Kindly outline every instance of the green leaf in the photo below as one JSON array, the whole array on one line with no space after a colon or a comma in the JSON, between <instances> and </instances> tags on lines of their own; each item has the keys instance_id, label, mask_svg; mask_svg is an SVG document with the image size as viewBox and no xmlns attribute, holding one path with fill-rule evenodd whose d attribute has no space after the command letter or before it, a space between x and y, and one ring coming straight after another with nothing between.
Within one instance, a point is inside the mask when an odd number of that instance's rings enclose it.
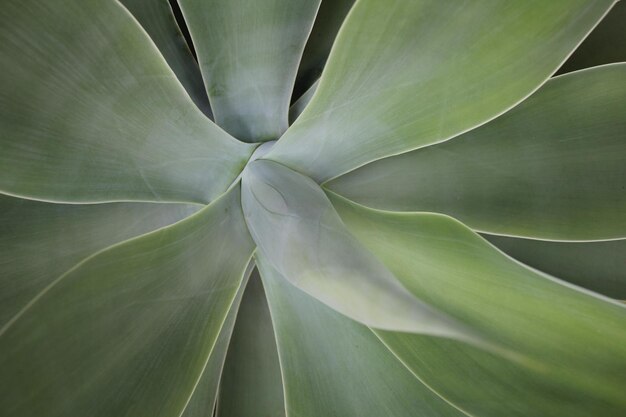
<instances>
[{"instance_id":1,"label":"green leaf","mask_svg":"<svg viewBox=\"0 0 626 417\"><path fill-rule=\"evenodd\" d=\"M48 286L0 331L0 409L3 415L60 417L73 416L168 417L182 413L210 357L253 251L253 244L246 229L239 202L240 188L236 187L203 210L177 224L111 247L87 259Z\"/></svg>"},{"instance_id":2,"label":"green leaf","mask_svg":"<svg viewBox=\"0 0 626 417\"><path fill-rule=\"evenodd\" d=\"M528 265L558 278L616 299L626 300L626 240L601 241L593 242L558 242L516 238L484 234L484 238L512 257Z\"/></svg>"},{"instance_id":3,"label":"green leaf","mask_svg":"<svg viewBox=\"0 0 626 417\"><path fill-rule=\"evenodd\" d=\"M235 297L208 361L205 366L201 376L194 389L191 397L180 417L214 417L214 413L221 383L221 378L235 323L244 293L251 273L254 267L254 262L250 261L242 282Z\"/></svg>"},{"instance_id":4,"label":"green leaf","mask_svg":"<svg viewBox=\"0 0 626 417\"><path fill-rule=\"evenodd\" d=\"M412 376L380 342L368 328L341 315L294 287L262 258L258 257L259 266L265 287L277 337L278 348L284 380L287 415L303 417L331 416L352 417L399 417L416 416L459 417L464 415L434 393Z\"/></svg>"},{"instance_id":5,"label":"green leaf","mask_svg":"<svg viewBox=\"0 0 626 417\"><path fill-rule=\"evenodd\" d=\"M624 30L624 23L626 20L626 2L622 1L618 1L607 15L578 48L574 52L571 57L567 60L559 70L559 73L570 72L575 70L582 69L604 64L626 61L626 30Z\"/></svg>"},{"instance_id":6,"label":"green leaf","mask_svg":"<svg viewBox=\"0 0 626 417\"><path fill-rule=\"evenodd\" d=\"M298 98L291 106L289 110L289 121L291 125L300 115L304 110L311 100L316 91L319 84L319 80L313 83L307 91Z\"/></svg>"},{"instance_id":7,"label":"green leaf","mask_svg":"<svg viewBox=\"0 0 626 417\"><path fill-rule=\"evenodd\" d=\"M469 334L458 324L409 293L399 282L394 275L355 239L345 227L321 188L310 179L284 166L268 160L257 160L248 165L243 175L242 190L242 203L248 228L258 247L257 252L294 285L343 314L371 327L402 331L432 334L472 341L477 339L476 335Z\"/></svg>"},{"instance_id":8,"label":"green leaf","mask_svg":"<svg viewBox=\"0 0 626 417\"><path fill-rule=\"evenodd\" d=\"M286 416L285 411L282 379L274 332L264 289L259 274L255 271L249 281L238 313L234 332L230 345L220 385L220 394L216 416L221 417L269 416L274 417Z\"/></svg>"},{"instance_id":9,"label":"green leaf","mask_svg":"<svg viewBox=\"0 0 626 417\"><path fill-rule=\"evenodd\" d=\"M427 338L404 333L376 331L395 354L427 384L473 415L501 416L558 415L620 415L626 410L623 388L626 382L626 309L622 304L573 287L527 268L506 256L458 221L444 215L425 213L396 213L371 210L330 193L334 205L348 228L368 250L378 257L413 294L518 355L507 358L477 351L470 346L443 340L420 343ZM582 408L571 414L570 400Z\"/></svg>"},{"instance_id":10,"label":"green leaf","mask_svg":"<svg viewBox=\"0 0 626 417\"><path fill-rule=\"evenodd\" d=\"M353 7L340 31L321 79L317 93L307 108L267 157L291 167L321 183L372 161L449 139L496 117L514 106L534 91L551 75L616 1L612 0L532 0L512 2L508 0L485 1L471 0L463 3L428 0L406 1L359 0Z\"/></svg>"},{"instance_id":11,"label":"green leaf","mask_svg":"<svg viewBox=\"0 0 626 417\"><path fill-rule=\"evenodd\" d=\"M117 203L86 205L75 205L53 204L14 198L0 194L0 328L37 294L57 278L86 257L111 245L173 223L186 217L198 210L201 206L170 204L136 203Z\"/></svg>"},{"instance_id":12,"label":"green leaf","mask_svg":"<svg viewBox=\"0 0 626 417\"><path fill-rule=\"evenodd\" d=\"M324 0L321 3L310 34L306 43L298 70L294 92L294 98L298 97L297 92L308 90L319 78L323 70L338 32L340 28L355 0Z\"/></svg>"},{"instance_id":13,"label":"green leaf","mask_svg":"<svg viewBox=\"0 0 626 417\"><path fill-rule=\"evenodd\" d=\"M197 109L149 37L124 7L116 1L82 0L19 1L9 0L0 11L0 57L4 65L0 77L0 163L3 173L0 177L0 192L42 200L61 202L156 201L208 202L224 191L236 177L253 150L251 146L238 142L217 127Z\"/></svg>"},{"instance_id":14,"label":"green leaf","mask_svg":"<svg viewBox=\"0 0 626 417\"><path fill-rule=\"evenodd\" d=\"M199 67L177 23L173 12L168 0L119 0L133 15L139 22L150 36L173 71L193 101L207 117L212 117L209 101L204 86Z\"/></svg>"},{"instance_id":15,"label":"green leaf","mask_svg":"<svg viewBox=\"0 0 626 417\"><path fill-rule=\"evenodd\" d=\"M565 75L552 79L530 98L506 114L483 126L445 143L373 163L330 183L329 188L364 205L388 210L437 212L451 215L476 230L491 233L554 240L594 240L626 237L626 116L626 64L612 64Z\"/></svg>"},{"instance_id":16,"label":"green leaf","mask_svg":"<svg viewBox=\"0 0 626 417\"><path fill-rule=\"evenodd\" d=\"M255 142L275 140L288 128L288 110L299 61L321 0L179 0L193 40L216 122L234 136L243 141Z\"/></svg>"}]
</instances>

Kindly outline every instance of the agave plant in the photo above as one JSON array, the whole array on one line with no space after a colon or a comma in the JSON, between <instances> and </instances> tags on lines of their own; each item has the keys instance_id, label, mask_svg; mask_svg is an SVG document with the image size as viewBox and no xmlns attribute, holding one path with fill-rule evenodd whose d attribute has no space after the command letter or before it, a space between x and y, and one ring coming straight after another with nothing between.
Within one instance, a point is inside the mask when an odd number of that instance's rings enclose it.
<instances>
[{"instance_id":1,"label":"agave plant","mask_svg":"<svg viewBox=\"0 0 626 417\"><path fill-rule=\"evenodd\" d=\"M258 417L559 416L626 416L626 306L618 300L626 299L626 62L626 6L611 0L356 0L163 0L5 0L0 11L0 363L0 415L20 417Z\"/></svg>"}]
</instances>

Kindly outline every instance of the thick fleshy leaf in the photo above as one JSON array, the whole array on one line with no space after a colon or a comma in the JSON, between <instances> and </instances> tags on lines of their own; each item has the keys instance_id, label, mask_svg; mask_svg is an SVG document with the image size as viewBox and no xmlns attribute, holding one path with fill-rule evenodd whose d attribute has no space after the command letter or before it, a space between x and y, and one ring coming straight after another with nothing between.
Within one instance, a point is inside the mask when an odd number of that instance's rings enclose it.
<instances>
[{"instance_id":1,"label":"thick fleshy leaf","mask_svg":"<svg viewBox=\"0 0 626 417\"><path fill-rule=\"evenodd\" d=\"M212 352L253 251L253 244L246 229L239 202L240 188L236 188L194 215L176 224L109 248L87 259L52 283L36 297L0 331L0 414L14 416L120 416L147 417L180 415L188 401Z\"/></svg>"},{"instance_id":2,"label":"thick fleshy leaf","mask_svg":"<svg viewBox=\"0 0 626 417\"><path fill-rule=\"evenodd\" d=\"M196 212L202 206L192 205L141 203L123 203L67 205L46 203L0 195L0 328L35 296L49 284L84 258L111 245L173 223Z\"/></svg>"},{"instance_id":3,"label":"thick fleshy leaf","mask_svg":"<svg viewBox=\"0 0 626 417\"><path fill-rule=\"evenodd\" d=\"M618 1L607 15L575 51L559 70L558 73L563 73L609 63L620 62L626 61L626 31L624 28L624 22L626 22L626 1Z\"/></svg>"},{"instance_id":4,"label":"thick fleshy leaf","mask_svg":"<svg viewBox=\"0 0 626 417\"><path fill-rule=\"evenodd\" d=\"M528 265L558 278L616 299L626 300L626 240L620 240L589 242L562 242L546 241L490 235L484 234L487 240L512 257Z\"/></svg>"},{"instance_id":5,"label":"thick fleshy leaf","mask_svg":"<svg viewBox=\"0 0 626 417\"><path fill-rule=\"evenodd\" d=\"M319 78L325 65L338 32L340 28L355 0L323 0L320 5L315 21L305 47L299 67L295 85L293 99L300 97L300 92L308 91L310 87Z\"/></svg>"},{"instance_id":6,"label":"thick fleshy leaf","mask_svg":"<svg viewBox=\"0 0 626 417\"><path fill-rule=\"evenodd\" d=\"M337 37L315 95L307 108L267 157L287 165L321 183L369 162L446 140L496 117L524 99L547 79L609 9L616 0L532 0L512 2L508 0L487 1L475 0L464 2L461 8L458 3L435 0L403 1L360 0L354 5Z\"/></svg>"},{"instance_id":7,"label":"thick fleshy leaf","mask_svg":"<svg viewBox=\"0 0 626 417\"><path fill-rule=\"evenodd\" d=\"M83 0L10 0L3 3L0 14L0 55L3 65L0 82L0 191L8 194L59 202L95 202L129 200L207 202L223 192L232 182L253 150L251 146L238 142L217 127L198 110L148 36L126 9L117 1Z\"/></svg>"},{"instance_id":8,"label":"thick fleshy leaf","mask_svg":"<svg viewBox=\"0 0 626 417\"><path fill-rule=\"evenodd\" d=\"M193 101L209 118L212 114L199 67L176 21L175 16L168 0L119 0L135 17L148 33L166 60Z\"/></svg>"},{"instance_id":9,"label":"thick fleshy leaf","mask_svg":"<svg viewBox=\"0 0 626 417\"><path fill-rule=\"evenodd\" d=\"M409 416L438 417L465 416L411 375L395 357L385 348L368 328L343 316L289 284L287 280L260 257L258 260L276 332L281 365L284 378L287 415L303 417L333 416L350 417L405 417Z\"/></svg>"},{"instance_id":10,"label":"thick fleshy leaf","mask_svg":"<svg viewBox=\"0 0 626 417\"><path fill-rule=\"evenodd\" d=\"M295 101L291 106L289 110L289 121L291 125L294 122L304 110L311 100L319 84L319 80L312 84L310 88Z\"/></svg>"},{"instance_id":11,"label":"thick fleshy leaf","mask_svg":"<svg viewBox=\"0 0 626 417\"><path fill-rule=\"evenodd\" d=\"M253 142L275 140L287 129L289 104L299 62L321 0L178 0L192 36L216 122L235 137L244 141Z\"/></svg>"},{"instance_id":12,"label":"thick fleshy leaf","mask_svg":"<svg viewBox=\"0 0 626 417\"><path fill-rule=\"evenodd\" d=\"M623 388L626 383L626 309L623 305L592 293L580 290L525 267L506 256L464 225L447 216L428 213L396 213L371 210L331 194L333 203L350 231L397 276L412 293L469 326L476 329L520 356L509 362L501 356L475 355L469 345L445 343L424 348L412 341L425 339L407 334L378 332L394 352L422 379L448 398L456 398L454 402L474 415L504 416L565 415L571 407L566 400L573 400L582 408L576 415L619 415L626 410ZM518 410L522 402L527 402L526 408L535 411L524 413ZM499 383L500 388L486 392Z\"/></svg>"},{"instance_id":13,"label":"thick fleshy leaf","mask_svg":"<svg viewBox=\"0 0 626 417\"><path fill-rule=\"evenodd\" d=\"M216 342L214 347L202 373L184 410L180 417L214 417L215 410L221 378L230 342L243 295L254 266L254 262L250 261L242 282L238 290Z\"/></svg>"},{"instance_id":14,"label":"thick fleshy leaf","mask_svg":"<svg viewBox=\"0 0 626 417\"><path fill-rule=\"evenodd\" d=\"M366 325L377 328L439 335L473 341L475 336L468 333L458 324L409 293L389 270L358 242L345 227L321 188L312 180L273 161L257 160L248 165L243 175L242 192L242 203L249 230L258 247L257 252L294 285L340 312Z\"/></svg>"},{"instance_id":15,"label":"thick fleshy leaf","mask_svg":"<svg viewBox=\"0 0 626 417\"><path fill-rule=\"evenodd\" d=\"M565 75L552 79L533 96L506 114L487 124L448 142L372 163L328 184L332 190L364 205L390 210L439 212L451 215L477 230L490 233L558 240L590 240L626 237L626 102L626 64L612 64Z\"/></svg>"},{"instance_id":16,"label":"thick fleshy leaf","mask_svg":"<svg viewBox=\"0 0 626 417\"><path fill-rule=\"evenodd\" d=\"M433 390L470 416L491 417L509 416L514 417L540 416L545 417L559 417L622 416L625 408L623 402L608 401L585 385L585 376L562 375L540 367L536 368L524 366L455 341L414 335L375 331L395 355L399 357L411 371Z\"/></svg>"},{"instance_id":17,"label":"thick fleshy leaf","mask_svg":"<svg viewBox=\"0 0 626 417\"><path fill-rule=\"evenodd\" d=\"M282 379L274 332L265 294L259 273L254 272L247 286L237 317L234 334L231 340L226 362L220 383L220 393L216 417L253 417L258 416L285 417L285 410Z\"/></svg>"}]
</instances>

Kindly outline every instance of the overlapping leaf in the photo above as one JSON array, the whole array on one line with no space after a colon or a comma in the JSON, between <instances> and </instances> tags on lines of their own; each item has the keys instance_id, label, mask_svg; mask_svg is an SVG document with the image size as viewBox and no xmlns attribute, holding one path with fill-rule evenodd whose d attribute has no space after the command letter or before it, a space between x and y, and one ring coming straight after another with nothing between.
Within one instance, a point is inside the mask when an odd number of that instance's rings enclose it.
<instances>
[{"instance_id":1,"label":"overlapping leaf","mask_svg":"<svg viewBox=\"0 0 626 417\"><path fill-rule=\"evenodd\" d=\"M85 204L77 205L54 204L20 199L0 194L0 328L36 295L53 281L86 257L111 245L173 223L196 212L201 206L170 204L136 203Z\"/></svg>"},{"instance_id":2,"label":"overlapping leaf","mask_svg":"<svg viewBox=\"0 0 626 417\"><path fill-rule=\"evenodd\" d=\"M408 292L387 268L361 246L345 227L321 188L310 179L277 163L267 160L256 160L244 170L242 190L242 203L248 228L258 247L257 251L269 264L296 286L340 312L368 326L385 329L438 335L474 342L479 338Z\"/></svg>"},{"instance_id":3,"label":"overlapping leaf","mask_svg":"<svg viewBox=\"0 0 626 417\"><path fill-rule=\"evenodd\" d=\"M428 211L449 214L478 230L490 233L556 240L590 240L626 237L626 116L626 64L611 64L553 78L534 95L506 114L487 124L450 141L373 163L330 183L330 188L347 197L365 205L384 209L406 211Z\"/></svg>"},{"instance_id":4,"label":"overlapping leaf","mask_svg":"<svg viewBox=\"0 0 626 417\"><path fill-rule=\"evenodd\" d=\"M371 161L448 139L488 121L509 109L530 94L548 78L610 8L614 0L536 0L511 3L507 0L491 1L472 0L463 4L436 0L402 1L359 0L353 7L340 31L315 95L307 108L268 156L320 182L330 179Z\"/></svg>"},{"instance_id":5,"label":"overlapping leaf","mask_svg":"<svg viewBox=\"0 0 626 417\"><path fill-rule=\"evenodd\" d=\"M309 417L326 416L359 417L404 417L408 416L457 417L465 415L438 396L410 374L403 366L378 340L368 328L339 314L296 288L260 257L259 264L274 322L285 385L286 415Z\"/></svg>"},{"instance_id":6,"label":"overlapping leaf","mask_svg":"<svg viewBox=\"0 0 626 417\"><path fill-rule=\"evenodd\" d=\"M209 202L230 185L252 152L252 147L238 142L217 127L198 110L148 36L124 7L115 1L83 0L18 1L11 0L4 3L0 13L0 57L4 65L0 78L0 164L3 172L0 178L0 191L15 195L60 202L82 202L131 200Z\"/></svg>"},{"instance_id":7,"label":"overlapping leaf","mask_svg":"<svg viewBox=\"0 0 626 417\"><path fill-rule=\"evenodd\" d=\"M264 289L259 274L255 270L248 284L238 314L234 333L229 348L227 359L220 384L220 394L216 416L221 417L264 416L285 417L285 408L282 379L274 332Z\"/></svg>"},{"instance_id":8,"label":"overlapping leaf","mask_svg":"<svg viewBox=\"0 0 626 417\"><path fill-rule=\"evenodd\" d=\"M175 19L174 14L168 0L119 0L135 17L148 33L193 101L208 117L213 117L199 68Z\"/></svg>"},{"instance_id":9,"label":"overlapping leaf","mask_svg":"<svg viewBox=\"0 0 626 417\"><path fill-rule=\"evenodd\" d=\"M619 415L626 406L623 390L626 367L626 333L623 324L626 319L626 308L619 303L579 290L529 269L507 257L459 222L444 215L425 213L397 213L377 211L360 206L331 194L332 201L351 232L398 277L413 294L520 355L507 358L457 342L438 341L404 333L376 331L396 355L427 384L472 415L503 416L558 415Z\"/></svg>"},{"instance_id":10,"label":"overlapping leaf","mask_svg":"<svg viewBox=\"0 0 626 417\"><path fill-rule=\"evenodd\" d=\"M250 261L241 284L234 299L211 354L193 391L180 417L214 417L214 414L221 383L221 377L230 343L243 296L251 273L254 267L254 263Z\"/></svg>"},{"instance_id":11,"label":"overlapping leaf","mask_svg":"<svg viewBox=\"0 0 626 417\"><path fill-rule=\"evenodd\" d=\"M558 73L570 72L572 71L610 63L626 61L626 31L624 31L624 21L626 21L626 2L622 1L618 1L607 15L568 59L559 70Z\"/></svg>"},{"instance_id":12,"label":"overlapping leaf","mask_svg":"<svg viewBox=\"0 0 626 417\"><path fill-rule=\"evenodd\" d=\"M235 137L248 142L275 140L287 129L289 104L298 66L306 40L313 24L320 0L180 0L180 4L192 36L216 122Z\"/></svg>"},{"instance_id":13,"label":"overlapping leaf","mask_svg":"<svg viewBox=\"0 0 626 417\"><path fill-rule=\"evenodd\" d=\"M174 225L109 248L87 259L44 289L0 331L0 409L4 415L31 417L35 415L56 416L169 416L182 414L202 375L241 283L254 247L246 229L239 202L239 186L232 191L196 214Z\"/></svg>"},{"instance_id":14,"label":"overlapping leaf","mask_svg":"<svg viewBox=\"0 0 626 417\"><path fill-rule=\"evenodd\" d=\"M616 240L588 242L558 242L490 235L483 235L490 242L509 255L526 264L556 277L616 299L626 300L626 239Z\"/></svg>"}]
</instances>

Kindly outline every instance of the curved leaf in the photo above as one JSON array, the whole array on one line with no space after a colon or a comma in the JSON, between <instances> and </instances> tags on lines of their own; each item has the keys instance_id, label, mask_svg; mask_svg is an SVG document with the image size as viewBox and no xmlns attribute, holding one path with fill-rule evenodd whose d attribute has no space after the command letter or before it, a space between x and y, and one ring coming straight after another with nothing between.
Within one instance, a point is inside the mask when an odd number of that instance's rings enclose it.
<instances>
[{"instance_id":1,"label":"curved leaf","mask_svg":"<svg viewBox=\"0 0 626 417\"><path fill-rule=\"evenodd\" d=\"M219 388L227 354L233 331L243 295L254 266L254 262L250 261L240 286L223 325L212 352L202 372L202 375L195 386L191 397L180 417L215 417L215 409L219 393Z\"/></svg>"},{"instance_id":2,"label":"curved leaf","mask_svg":"<svg viewBox=\"0 0 626 417\"><path fill-rule=\"evenodd\" d=\"M593 242L558 242L516 238L484 234L483 236L491 243L512 257L532 267L569 282L616 299L626 300L626 240L601 241Z\"/></svg>"},{"instance_id":3,"label":"curved leaf","mask_svg":"<svg viewBox=\"0 0 626 417\"><path fill-rule=\"evenodd\" d=\"M308 90L297 99L291 106L289 110L289 121L291 125L300 115L304 110L309 103L315 93L317 88L319 84L319 80L313 83Z\"/></svg>"},{"instance_id":4,"label":"curved leaf","mask_svg":"<svg viewBox=\"0 0 626 417\"><path fill-rule=\"evenodd\" d=\"M578 48L574 52L571 57L567 60L559 70L558 73L563 73L609 63L620 62L626 61L626 32L624 29L624 23L626 20L626 2L622 1L618 1L607 15Z\"/></svg>"},{"instance_id":5,"label":"curved leaf","mask_svg":"<svg viewBox=\"0 0 626 417\"><path fill-rule=\"evenodd\" d=\"M135 17L148 33L191 98L207 117L212 117L209 101L204 86L199 67L177 23L170 4L168 0L119 0Z\"/></svg>"},{"instance_id":6,"label":"curved leaf","mask_svg":"<svg viewBox=\"0 0 626 417\"><path fill-rule=\"evenodd\" d=\"M476 230L492 233L555 240L590 240L626 237L626 116L626 64L612 64L565 75L552 79L533 96L508 113L485 125L451 141L373 163L336 180L329 184L329 188L353 200L368 206L390 210L439 212L454 216Z\"/></svg>"},{"instance_id":7,"label":"curved leaf","mask_svg":"<svg viewBox=\"0 0 626 417\"><path fill-rule=\"evenodd\" d=\"M0 78L0 189L3 193L56 202L159 201L207 202L223 192L236 177L253 150L251 146L239 143L208 120L191 101L169 67L145 32L123 6L115 1L83 0L18 1L8 0L0 11L0 57L4 65Z\"/></svg>"},{"instance_id":8,"label":"curved leaf","mask_svg":"<svg viewBox=\"0 0 626 417\"><path fill-rule=\"evenodd\" d=\"M300 97L299 92L307 91L321 75L338 32L355 0L323 0L320 5L312 29L305 46L298 70L294 91L293 99Z\"/></svg>"},{"instance_id":9,"label":"curved leaf","mask_svg":"<svg viewBox=\"0 0 626 417\"><path fill-rule=\"evenodd\" d=\"M359 0L353 7L340 31L314 97L307 109L266 157L291 167L321 183L372 161L449 139L492 119L514 106L538 88L558 67L610 8L615 0L531 0L516 2L505 0L490 1L472 0L462 4L432 0L404 1Z\"/></svg>"},{"instance_id":10,"label":"curved leaf","mask_svg":"<svg viewBox=\"0 0 626 417\"><path fill-rule=\"evenodd\" d=\"M216 122L227 131L240 140L251 142L275 140L287 129L289 104L299 61L321 0L179 0L193 40Z\"/></svg>"},{"instance_id":11,"label":"curved leaf","mask_svg":"<svg viewBox=\"0 0 626 417\"><path fill-rule=\"evenodd\" d=\"M389 346L426 384L439 386L436 390L472 414L493 416L568 415L571 407L565 400L574 400L580 407L579 416L602 415L619 415L626 410L623 388L626 381L626 311L624 305L570 286L529 269L507 257L461 223L444 215L425 213L393 213L368 209L331 194L332 201L349 230L392 271L413 294L518 355L509 355L510 359L478 352L469 346L455 343L415 343L425 338L394 332L376 331ZM528 403L522 413L519 409L521 400ZM503 386L490 392L485 392L498 383Z\"/></svg>"},{"instance_id":12,"label":"curved leaf","mask_svg":"<svg viewBox=\"0 0 626 417\"><path fill-rule=\"evenodd\" d=\"M287 415L305 417L330 416L353 417L404 417L408 416L457 417L465 415L436 395L411 375L377 339L368 328L341 315L294 287L260 256L258 260L277 336L278 348L284 378Z\"/></svg>"},{"instance_id":13,"label":"curved leaf","mask_svg":"<svg viewBox=\"0 0 626 417\"><path fill-rule=\"evenodd\" d=\"M147 417L180 415L188 401L212 352L253 251L253 244L246 229L239 202L240 188L236 188L196 214L174 225L109 248L87 259L51 284L28 304L0 333L0 414L15 416L120 416Z\"/></svg>"},{"instance_id":14,"label":"curved leaf","mask_svg":"<svg viewBox=\"0 0 626 417\"><path fill-rule=\"evenodd\" d=\"M258 416L285 417L285 409L281 371L278 357L275 337L265 293L259 274L255 272L248 283L237 317L234 333L229 348L226 362L220 383L220 393L216 417L249 417Z\"/></svg>"},{"instance_id":15,"label":"curved leaf","mask_svg":"<svg viewBox=\"0 0 626 417\"><path fill-rule=\"evenodd\" d=\"M258 247L257 253L295 286L349 317L371 327L402 331L424 333L473 341L477 336L469 334L458 324L409 293L386 267L361 246L345 227L321 188L311 180L277 163L266 160L258 160L248 165L243 175L242 190L242 203L249 230Z\"/></svg>"},{"instance_id":16,"label":"curved leaf","mask_svg":"<svg viewBox=\"0 0 626 417\"><path fill-rule=\"evenodd\" d=\"M35 296L49 284L84 258L111 245L173 223L186 217L198 210L201 206L171 204L133 203L117 203L86 205L75 205L53 204L20 199L0 194L0 328Z\"/></svg>"}]
</instances>

